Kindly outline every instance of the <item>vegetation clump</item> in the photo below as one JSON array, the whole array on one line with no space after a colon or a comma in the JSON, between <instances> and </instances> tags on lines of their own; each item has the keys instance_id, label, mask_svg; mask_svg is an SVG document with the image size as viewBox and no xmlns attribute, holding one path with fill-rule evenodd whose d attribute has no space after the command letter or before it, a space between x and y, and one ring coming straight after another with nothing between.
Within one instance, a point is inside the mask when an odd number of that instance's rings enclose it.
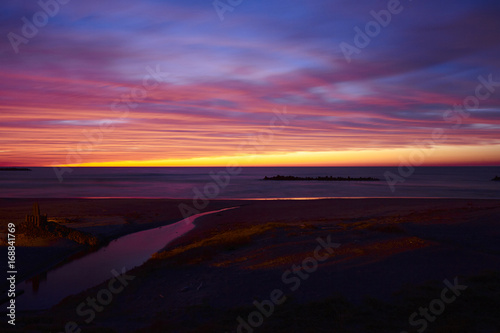
<instances>
[{"instance_id":1,"label":"vegetation clump","mask_svg":"<svg viewBox=\"0 0 500 333\"><path fill-rule=\"evenodd\" d=\"M96 236L77 230L63 226L53 222L48 222L42 226L38 227L33 227L33 225L27 222L22 222L18 228L19 232L30 238L48 238L55 237L68 239L84 245L96 246L100 244L100 240Z\"/></svg>"}]
</instances>

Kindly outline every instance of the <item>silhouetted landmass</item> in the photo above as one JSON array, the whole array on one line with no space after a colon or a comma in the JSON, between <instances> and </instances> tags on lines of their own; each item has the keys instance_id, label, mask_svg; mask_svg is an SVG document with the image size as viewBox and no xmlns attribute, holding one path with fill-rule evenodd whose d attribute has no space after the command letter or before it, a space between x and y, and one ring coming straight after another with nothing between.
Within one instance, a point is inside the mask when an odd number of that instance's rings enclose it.
<instances>
[{"instance_id":1,"label":"silhouetted landmass","mask_svg":"<svg viewBox=\"0 0 500 333\"><path fill-rule=\"evenodd\" d=\"M500 181L500 177L499 176L495 176L492 180L493 181Z\"/></svg>"},{"instance_id":2,"label":"silhouetted landmass","mask_svg":"<svg viewBox=\"0 0 500 333\"><path fill-rule=\"evenodd\" d=\"M319 177L304 177L288 176L284 176L278 175L273 177L269 177L265 176L263 180L267 180L288 181L380 181L380 179L371 177L353 177L355 178L347 177L335 177L331 176Z\"/></svg>"},{"instance_id":3,"label":"silhouetted landmass","mask_svg":"<svg viewBox=\"0 0 500 333\"><path fill-rule=\"evenodd\" d=\"M32 171L32 170L28 168L24 168L8 167L2 167L1 169L0 167L0 171Z\"/></svg>"}]
</instances>

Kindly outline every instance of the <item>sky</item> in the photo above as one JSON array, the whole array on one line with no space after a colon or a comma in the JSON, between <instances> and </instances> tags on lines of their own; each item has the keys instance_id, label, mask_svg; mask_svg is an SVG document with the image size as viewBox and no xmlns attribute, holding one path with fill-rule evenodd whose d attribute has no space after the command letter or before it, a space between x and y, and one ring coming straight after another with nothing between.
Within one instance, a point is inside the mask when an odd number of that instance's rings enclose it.
<instances>
[{"instance_id":1,"label":"sky","mask_svg":"<svg viewBox=\"0 0 500 333\"><path fill-rule=\"evenodd\" d=\"M141 1L3 0L0 6L0 166L140 166L245 165L372 166L408 164L417 165L500 165L500 5L499 1L415 0L356 1L236 0L147 0Z\"/></svg>"}]
</instances>

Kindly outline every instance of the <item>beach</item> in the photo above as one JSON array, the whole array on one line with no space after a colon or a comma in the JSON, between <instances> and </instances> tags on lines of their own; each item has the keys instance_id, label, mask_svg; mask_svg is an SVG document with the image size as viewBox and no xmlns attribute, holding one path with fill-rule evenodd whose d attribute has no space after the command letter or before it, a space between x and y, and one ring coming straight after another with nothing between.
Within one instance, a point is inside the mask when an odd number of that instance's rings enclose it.
<instances>
[{"instance_id":1,"label":"beach","mask_svg":"<svg viewBox=\"0 0 500 333\"><path fill-rule=\"evenodd\" d=\"M39 202L42 214L48 214L48 219L68 227L98 236L105 242L110 241L124 235L139 231L173 223L184 218L178 206L183 203L191 203L187 200L135 199L0 199L0 224L3 228L0 232L5 237L5 229L8 223L14 223L18 225L24 221L27 214L32 214L32 203ZM31 277L67 259L87 251L86 247L71 241L55 237L49 238L26 239L23 235L18 235L16 242L19 259L23 264L20 268L19 275L20 279ZM229 206L225 201L216 201L211 206L214 210Z\"/></svg>"},{"instance_id":2,"label":"beach","mask_svg":"<svg viewBox=\"0 0 500 333\"><path fill-rule=\"evenodd\" d=\"M433 321L427 320L428 332L494 331L500 324L494 315L488 315L499 301L500 235L500 200L454 199L371 199L284 200L254 200L212 201L206 211L238 207L195 219L195 228L172 242L145 264L126 273L129 278L126 286L88 323L74 310L89 297L96 297L109 281L67 298L51 309L19 313L16 329L23 332L62 331L68 322L74 322L85 332L319 332L333 330L343 332L366 332L409 331L424 327L424 323L409 325L409 315L440 296L446 281L468 287ZM51 217L65 219L67 226L113 239L125 234L182 220L178 207L182 200L114 199L85 200L79 199L38 199L42 210ZM26 276L55 265L63 259L85 250L84 246L73 244L67 240L55 239L34 242L35 246L18 246L19 266L25 266ZM20 221L33 202L27 199L2 199L3 225L8 221ZM459 317L460 328L449 327Z\"/></svg>"},{"instance_id":3,"label":"beach","mask_svg":"<svg viewBox=\"0 0 500 333\"><path fill-rule=\"evenodd\" d=\"M2 274L0 282L0 333L493 333L500 333L500 70L500 2L484 0L443 1L254 1L232 0L194 1L95 1L33 0L0 2L4 40L0 65L0 244Z\"/></svg>"}]
</instances>

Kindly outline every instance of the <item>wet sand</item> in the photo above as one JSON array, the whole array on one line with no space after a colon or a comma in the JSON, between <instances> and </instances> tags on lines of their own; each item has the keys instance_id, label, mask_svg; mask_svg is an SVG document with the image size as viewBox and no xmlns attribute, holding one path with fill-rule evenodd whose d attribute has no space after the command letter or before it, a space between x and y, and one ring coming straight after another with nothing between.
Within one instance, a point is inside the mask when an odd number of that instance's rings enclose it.
<instances>
[{"instance_id":1,"label":"wet sand","mask_svg":"<svg viewBox=\"0 0 500 333\"><path fill-rule=\"evenodd\" d=\"M178 206L183 203L193 204L184 200L144 199L0 199L0 245L5 246L6 227L9 222L18 225L24 221L27 214L31 214L33 202L39 202L41 214L48 214L48 221L54 221L71 228L90 233L106 241L110 241L124 235L139 231L173 223L183 218ZM16 235L17 259L21 264L18 271L18 279L23 280L31 277L74 257L86 252L88 247L61 238L27 239L22 235ZM215 210L231 206L231 202L217 201L210 204L207 208Z\"/></svg>"},{"instance_id":2,"label":"wet sand","mask_svg":"<svg viewBox=\"0 0 500 333\"><path fill-rule=\"evenodd\" d=\"M63 331L64 324L72 320L87 332L229 332L253 330L257 332L399 332L419 328L410 326L408 316L440 295L444 280L466 284L469 288L433 322L428 323L427 332L496 332L500 327L500 322L492 312L500 301L500 241L500 200L422 199L330 199L305 201L213 201L207 209L212 210L235 206L240 208L202 217L195 222L196 228L173 242L153 259L128 273L134 279L88 324L75 311L78 305L104 288L106 283L68 298L50 310L19 315L18 328L24 331ZM96 233L103 232L111 238L135 228L144 228L182 218L177 208L179 201L159 200L96 200L84 201L49 200L39 202L43 213L60 217L79 216L77 227ZM274 291L281 291L282 304L276 304L270 317L263 315L263 323L257 327L241 325L238 316L248 325L249 316L256 311L255 301L261 304L277 295ZM18 200L12 212L21 212L33 202ZM337 244L329 250L324 246L317 252L316 248L325 244ZM0 200L2 211L6 209L5 200ZM121 218L126 222L116 223Z\"/></svg>"}]
</instances>

